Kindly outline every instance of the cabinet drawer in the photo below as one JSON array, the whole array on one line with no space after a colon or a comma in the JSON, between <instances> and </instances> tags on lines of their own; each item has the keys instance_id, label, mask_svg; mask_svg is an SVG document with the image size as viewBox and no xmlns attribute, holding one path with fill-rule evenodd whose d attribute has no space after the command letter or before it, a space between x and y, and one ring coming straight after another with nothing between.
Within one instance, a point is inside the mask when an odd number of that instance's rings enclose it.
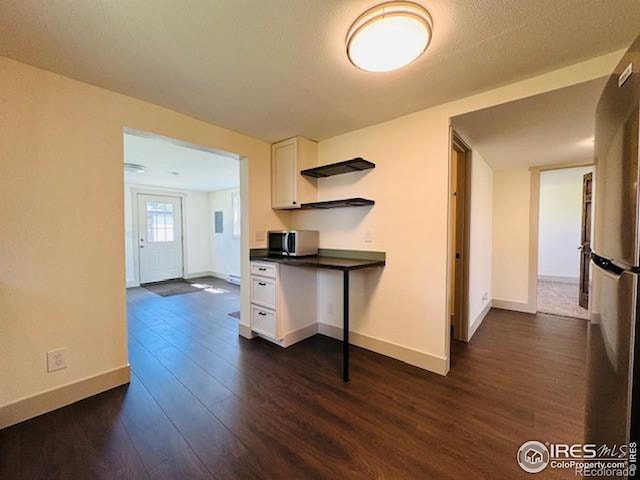
<instances>
[{"instance_id":1,"label":"cabinet drawer","mask_svg":"<svg viewBox=\"0 0 640 480\"><path fill-rule=\"evenodd\" d=\"M263 278L265 277L251 276L251 303L274 309L276 308L276 283L275 279Z\"/></svg>"},{"instance_id":2,"label":"cabinet drawer","mask_svg":"<svg viewBox=\"0 0 640 480\"><path fill-rule=\"evenodd\" d=\"M262 262L251 262L251 275L258 275L267 277L272 278L277 278L277 269L278 265L274 263Z\"/></svg>"},{"instance_id":3,"label":"cabinet drawer","mask_svg":"<svg viewBox=\"0 0 640 480\"><path fill-rule=\"evenodd\" d=\"M251 309L252 314L251 319L251 327L253 331L277 340L277 325L276 312L272 310L263 308L252 304Z\"/></svg>"}]
</instances>

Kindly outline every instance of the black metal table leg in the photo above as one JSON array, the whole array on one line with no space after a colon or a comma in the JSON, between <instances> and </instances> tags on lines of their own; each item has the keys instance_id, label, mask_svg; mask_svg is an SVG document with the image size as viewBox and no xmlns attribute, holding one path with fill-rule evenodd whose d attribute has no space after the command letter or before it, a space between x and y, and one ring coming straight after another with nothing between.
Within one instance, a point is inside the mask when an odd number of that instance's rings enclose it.
<instances>
[{"instance_id":1,"label":"black metal table leg","mask_svg":"<svg viewBox=\"0 0 640 480\"><path fill-rule=\"evenodd\" d=\"M343 382L349 382L349 271L344 269L343 282Z\"/></svg>"}]
</instances>

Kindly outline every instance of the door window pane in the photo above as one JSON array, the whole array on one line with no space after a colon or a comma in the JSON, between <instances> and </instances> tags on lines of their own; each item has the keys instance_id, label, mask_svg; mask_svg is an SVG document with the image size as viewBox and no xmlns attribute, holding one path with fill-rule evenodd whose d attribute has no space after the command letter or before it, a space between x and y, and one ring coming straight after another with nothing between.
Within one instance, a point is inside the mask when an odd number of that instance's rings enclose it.
<instances>
[{"instance_id":1,"label":"door window pane","mask_svg":"<svg viewBox=\"0 0 640 480\"><path fill-rule=\"evenodd\" d=\"M146 206L147 228L147 242L170 242L174 241L174 205L171 203L155 202L147 202Z\"/></svg>"}]
</instances>

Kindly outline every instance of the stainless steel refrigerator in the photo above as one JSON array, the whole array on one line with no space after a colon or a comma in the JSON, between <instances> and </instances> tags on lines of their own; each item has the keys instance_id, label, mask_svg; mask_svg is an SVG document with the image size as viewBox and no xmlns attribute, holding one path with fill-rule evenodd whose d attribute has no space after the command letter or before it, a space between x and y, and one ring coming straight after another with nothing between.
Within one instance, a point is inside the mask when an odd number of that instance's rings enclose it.
<instances>
[{"instance_id":1,"label":"stainless steel refrigerator","mask_svg":"<svg viewBox=\"0 0 640 480\"><path fill-rule=\"evenodd\" d=\"M590 297L591 319L589 323L587 366L588 375L585 437L586 443L614 445L620 446L639 439L640 376L639 299L640 259L638 142L640 93L640 37L632 45L608 80L597 107L595 138L595 212L593 249L591 254L593 280Z\"/></svg>"}]
</instances>

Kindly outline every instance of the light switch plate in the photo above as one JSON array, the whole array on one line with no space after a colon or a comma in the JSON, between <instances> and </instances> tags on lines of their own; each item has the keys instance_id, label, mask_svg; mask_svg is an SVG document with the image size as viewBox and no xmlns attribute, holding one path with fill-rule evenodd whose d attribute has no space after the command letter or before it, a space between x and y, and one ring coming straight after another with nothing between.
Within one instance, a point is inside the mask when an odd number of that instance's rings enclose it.
<instances>
[{"instance_id":1,"label":"light switch plate","mask_svg":"<svg viewBox=\"0 0 640 480\"><path fill-rule=\"evenodd\" d=\"M365 232L364 239L365 243L372 243L373 241L373 234L371 230L366 230Z\"/></svg>"},{"instance_id":2,"label":"light switch plate","mask_svg":"<svg viewBox=\"0 0 640 480\"><path fill-rule=\"evenodd\" d=\"M60 349L47 352L47 372L51 372L67 368L66 355L66 349L62 348L64 349Z\"/></svg>"}]
</instances>

